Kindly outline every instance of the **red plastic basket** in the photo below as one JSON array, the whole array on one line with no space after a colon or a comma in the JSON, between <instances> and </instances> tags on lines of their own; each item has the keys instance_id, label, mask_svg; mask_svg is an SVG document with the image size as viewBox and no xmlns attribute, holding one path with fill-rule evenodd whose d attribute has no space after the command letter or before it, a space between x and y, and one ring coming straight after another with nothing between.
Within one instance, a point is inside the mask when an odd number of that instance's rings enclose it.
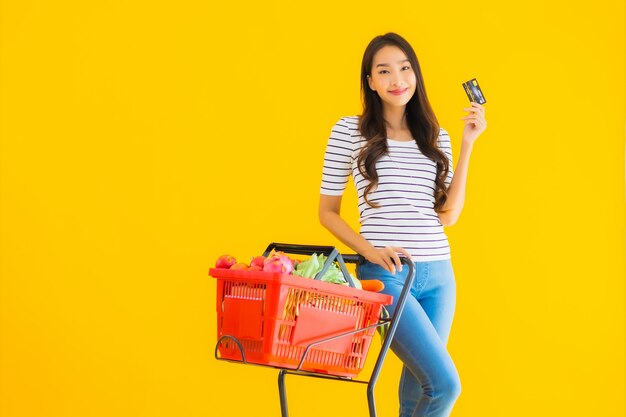
<instances>
[{"instance_id":1,"label":"red plastic basket","mask_svg":"<svg viewBox=\"0 0 626 417\"><path fill-rule=\"evenodd\" d=\"M387 295L291 275L259 271L235 270L212 268L208 274L217 279L217 338L228 335L237 339L242 345L246 362L291 369L297 369L308 345L340 334L374 325L379 322L382 306L391 304L393 298ZM375 329L371 328L313 346L309 350L303 363L302 370L345 377L356 377L364 365L366 357ZM224 338L218 347L221 358L238 361L243 359L239 348L232 338Z\"/></svg>"}]
</instances>

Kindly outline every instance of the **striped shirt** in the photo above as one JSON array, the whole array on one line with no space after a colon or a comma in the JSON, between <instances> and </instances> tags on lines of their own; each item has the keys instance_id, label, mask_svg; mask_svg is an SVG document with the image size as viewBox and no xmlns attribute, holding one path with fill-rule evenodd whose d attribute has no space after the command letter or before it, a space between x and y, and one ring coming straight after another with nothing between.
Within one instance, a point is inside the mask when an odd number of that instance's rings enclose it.
<instances>
[{"instance_id":1,"label":"striped shirt","mask_svg":"<svg viewBox=\"0 0 626 417\"><path fill-rule=\"evenodd\" d=\"M338 196L343 194L350 175L352 175L357 193L360 218L360 234L375 247L398 246L407 250L412 256L414 262L450 259L451 254L448 240L438 216L434 210L435 193L436 163L421 153L415 141L400 141L387 138L388 152L376 164L379 180L378 186L372 189L368 197L369 201L378 203L380 207L372 208L365 201L363 195L368 182L360 173L357 167L358 153L367 141L358 133L358 116L341 117L332 129L325 152L320 194ZM437 144L449 159L449 172L445 182L448 187L453 177L452 155L449 134L441 127Z\"/></svg>"}]
</instances>

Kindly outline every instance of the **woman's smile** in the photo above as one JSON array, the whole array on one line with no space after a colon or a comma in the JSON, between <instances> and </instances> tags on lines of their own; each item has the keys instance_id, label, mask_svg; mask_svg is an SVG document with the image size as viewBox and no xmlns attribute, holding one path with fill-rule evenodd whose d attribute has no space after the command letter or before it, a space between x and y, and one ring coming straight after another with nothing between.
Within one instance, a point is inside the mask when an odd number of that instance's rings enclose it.
<instances>
[{"instance_id":1,"label":"woman's smile","mask_svg":"<svg viewBox=\"0 0 626 417\"><path fill-rule=\"evenodd\" d=\"M408 88L404 88L406 89L399 89L390 91L390 93L395 95L399 95L403 94L408 91Z\"/></svg>"}]
</instances>

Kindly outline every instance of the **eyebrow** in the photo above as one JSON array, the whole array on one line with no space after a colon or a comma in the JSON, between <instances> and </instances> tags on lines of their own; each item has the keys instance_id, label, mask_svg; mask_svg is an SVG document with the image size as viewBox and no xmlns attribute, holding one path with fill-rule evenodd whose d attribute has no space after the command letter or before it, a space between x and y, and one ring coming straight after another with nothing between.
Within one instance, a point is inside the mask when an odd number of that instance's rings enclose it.
<instances>
[{"instance_id":1,"label":"eyebrow","mask_svg":"<svg viewBox=\"0 0 626 417\"><path fill-rule=\"evenodd\" d=\"M379 64L377 64L376 67L377 68L381 66L385 67L388 66L389 66L389 64L383 63ZM406 62L410 61L408 60L410 59L406 59L398 62L400 64Z\"/></svg>"}]
</instances>

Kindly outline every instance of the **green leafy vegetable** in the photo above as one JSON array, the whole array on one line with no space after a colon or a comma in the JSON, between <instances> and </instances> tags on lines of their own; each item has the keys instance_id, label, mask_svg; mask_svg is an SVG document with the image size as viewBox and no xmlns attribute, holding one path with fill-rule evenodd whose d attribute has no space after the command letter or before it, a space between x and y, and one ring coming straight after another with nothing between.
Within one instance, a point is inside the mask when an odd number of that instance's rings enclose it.
<instances>
[{"instance_id":1,"label":"green leafy vegetable","mask_svg":"<svg viewBox=\"0 0 626 417\"><path fill-rule=\"evenodd\" d=\"M322 269L326 261L327 257L323 254L318 255L314 253L310 258L297 264L292 272L293 275L295 275L307 278L314 278ZM348 286L349 285L337 263L334 261L321 278L322 281ZM360 281L350 274L357 289L362 289Z\"/></svg>"}]
</instances>

